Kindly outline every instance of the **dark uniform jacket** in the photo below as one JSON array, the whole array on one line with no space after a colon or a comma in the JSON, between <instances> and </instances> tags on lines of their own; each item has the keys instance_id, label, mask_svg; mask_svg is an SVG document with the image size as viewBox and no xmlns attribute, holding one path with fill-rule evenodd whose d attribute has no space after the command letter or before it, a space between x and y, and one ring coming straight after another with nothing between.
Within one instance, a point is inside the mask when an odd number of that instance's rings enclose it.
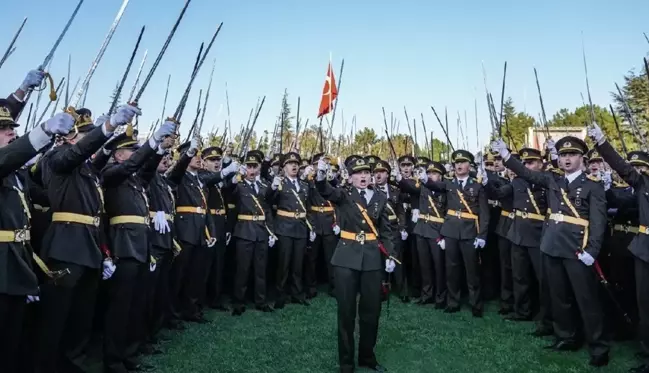
<instances>
[{"instance_id":1,"label":"dark uniform jacket","mask_svg":"<svg viewBox=\"0 0 649 373\"><path fill-rule=\"evenodd\" d=\"M406 224L407 226L405 210L402 203L400 203L402 190L395 186L390 184L386 184L382 186L375 185L373 190L385 194L387 199L388 216L395 240L400 241L401 239L399 232L406 231ZM386 193L385 188L388 188Z\"/></svg>"},{"instance_id":2,"label":"dark uniform jacket","mask_svg":"<svg viewBox=\"0 0 649 373\"><path fill-rule=\"evenodd\" d=\"M430 189L440 192L446 193L448 210L445 219L441 232L442 236L462 240L466 240L480 238L486 241L489 219L489 207L485 190L482 186L476 179L470 177L465 181L464 186L461 190L457 178L450 179L445 179L439 182L434 182L430 179L426 182L425 186ZM458 215L463 216L458 219Z\"/></svg>"},{"instance_id":3,"label":"dark uniform jacket","mask_svg":"<svg viewBox=\"0 0 649 373\"><path fill-rule=\"evenodd\" d=\"M313 228L317 235L325 236L334 234L333 227L337 222L337 207L323 197L318 191L315 184L315 181L308 181L310 202L311 206Z\"/></svg>"},{"instance_id":4,"label":"dark uniform jacket","mask_svg":"<svg viewBox=\"0 0 649 373\"><path fill-rule=\"evenodd\" d=\"M396 257L393 244L394 240L393 233L388 217L389 211L386 205L388 201L384 194L375 191L369 204L360 195L356 188L334 188L326 180L316 182L316 186L321 195L339 207L339 223L341 230L341 237L331 260L332 265L360 271L371 271L383 269L384 258L379 246L379 240L390 256ZM359 234L366 234L373 232L357 205L358 203L364 209L378 231L378 240L366 241L362 243L355 240L346 239L342 237L344 232Z\"/></svg>"},{"instance_id":5,"label":"dark uniform jacket","mask_svg":"<svg viewBox=\"0 0 649 373\"><path fill-rule=\"evenodd\" d=\"M446 213L446 194L441 192L436 192L426 187L422 184L413 179L404 179L398 183L402 190L412 196L412 199L417 201L413 207L420 210L419 217L414 228L413 233L425 238L434 239L439 237L443 222L444 217ZM434 221L439 219L442 221Z\"/></svg>"},{"instance_id":6,"label":"dark uniform jacket","mask_svg":"<svg viewBox=\"0 0 649 373\"><path fill-rule=\"evenodd\" d=\"M30 143L26 135L21 138L17 139L0 151L0 203L2 207L0 211L0 229L7 235L16 235L29 229L30 223L28 215L29 211L29 197L24 180L19 177L17 170L26 162L38 153ZM28 242L0 242L0 263L3 267L0 271L0 294L19 295L34 295L38 293L38 280L32 269L32 252Z\"/></svg>"},{"instance_id":7,"label":"dark uniform jacket","mask_svg":"<svg viewBox=\"0 0 649 373\"><path fill-rule=\"evenodd\" d=\"M632 187L624 183L613 183L610 189L606 191L607 208L609 208L610 232L605 240L605 245L611 254L614 250L618 254L629 256L631 253L629 249L630 244L633 239L638 233L639 223L638 224L639 212L637 198Z\"/></svg>"},{"instance_id":8,"label":"dark uniform jacket","mask_svg":"<svg viewBox=\"0 0 649 373\"><path fill-rule=\"evenodd\" d=\"M100 268L103 260L103 255L100 249L102 242L102 236L99 225L99 218L103 211L103 196L97 174L89 159L104 143L107 139L101 128L97 127L88 133L74 145L67 143L53 149L49 155L40 163L47 162L41 166L47 169L43 173L51 208L53 215L58 212L71 213L97 218L97 224L84 224L73 222L52 222L44 237L42 251L42 256L44 260L48 258L80 265L92 268Z\"/></svg>"},{"instance_id":9,"label":"dark uniform jacket","mask_svg":"<svg viewBox=\"0 0 649 373\"><path fill-rule=\"evenodd\" d=\"M639 211L639 223L640 227L649 227L649 175L645 174L640 174L615 151L608 141L602 145L597 147L604 160L609 164L611 168L617 172L619 176L633 188L637 199L637 203ZM649 262L649 234L638 233L632 241L629 249L634 256L646 262Z\"/></svg>"},{"instance_id":10,"label":"dark uniform jacket","mask_svg":"<svg viewBox=\"0 0 649 373\"><path fill-rule=\"evenodd\" d=\"M297 191L295 186L288 177L282 179L281 187L274 193L272 205L277 205L277 213L274 218L274 234L300 239L308 237L309 233L309 225L314 228L313 215L311 212L311 200L309 194L309 185L306 181L302 181L297 178L295 179L299 184L301 190ZM291 213L295 215L291 217L284 216L284 213ZM307 225L307 218L309 223Z\"/></svg>"},{"instance_id":11,"label":"dark uniform jacket","mask_svg":"<svg viewBox=\"0 0 649 373\"><path fill-rule=\"evenodd\" d=\"M105 168L102 173L102 184L105 190L106 205L105 205L107 216L110 222L109 235L110 248L115 258L131 258L143 263L148 262L149 212L149 202L147 192L148 184L153 174L149 173L137 173L153 156L159 162L161 158L147 141L125 161L121 163L113 163ZM120 217L140 217L145 219L146 224L141 224L130 222L115 224L112 220Z\"/></svg>"},{"instance_id":12,"label":"dark uniform jacket","mask_svg":"<svg viewBox=\"0 0 649 373\"><path fill-rule=\"evenodd\" d=\"M565 177L556 178L554 173L546 171L540 172L530 171L515 159L510 157L504 164L520 177L531 183L546 188L547 205L551 212L550 219L545 223L541 243L541 251L551 256L572 259L577 259L576 253L583 249L595 259L600 251L607 222L605 193L603 187L600 183L590 180L584 172L568 185ZM588 221L588 229L582 224L577 224L567 221L577 218L582 222ZM576 210L578 216L574 214L571 207L565 202L563 192L570 203Z\"/></svg>"},{"instance_id":13,"label":"dark uniform jacket","mask_svg":"<svg viewBox=\"0 0 649 373\"><path fill-rule=\"evenodd\" d=\"M274 192L269 185L257 180L250 182L244 179L236 183L231 183L229 186L235 199L238 211L238 215L232 236L241 239L260 242L267 241L270 235L269 231L273 233L273 219L269 202L273 198ZM250 220L239 219L241 217L251 217ZM255 191L254 184L257 185L258 192Z\"/></svg>"}]
</instances>

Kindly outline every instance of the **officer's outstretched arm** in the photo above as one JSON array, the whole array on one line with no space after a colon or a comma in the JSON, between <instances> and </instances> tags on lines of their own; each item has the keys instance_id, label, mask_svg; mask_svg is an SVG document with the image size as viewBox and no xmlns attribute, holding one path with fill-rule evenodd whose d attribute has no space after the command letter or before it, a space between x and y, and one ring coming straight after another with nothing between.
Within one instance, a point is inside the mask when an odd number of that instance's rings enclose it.
<instances>
[{"instance_id":1,"label":"officer's outstretched arm","mask_svg":"<svg viewBox=\"0 0 649 373\"><path fill-rule=\"evenodd\" d=\"M617 172L620 177L631 186L637 189L644 179L642 175L635 171L635 168L625 161L610 144L607 140L601 145L596 146L603 158L610 166L613 170Z\"/></svg>"},{"instance_id":2,"label":"officer's outstretched arm","mask_svg":"<svg viewBox=\"0 0 649 373\"><path fill-rule=\"evenodd\" d=\"M185 151L176 163L167 173L167 179L174 185L179 185L181 182L191 161L192 157L188 156Z\"/></svg>"},{"instance_id":3,"label":"officer's outstretched arm","mask_svg":"<svg viewBox=\"0 0 649 373\"><path fill-rule=\"evenodd\" d=\"M330 201L335 204L339 205L345 201L346 195L341 188L333 188L326 179L320 181L316 181L316 188L320 194L323 198Z\"/></svg>"},{"instance_id":4,"label":"officer's outstretched arm","mask_svg":"<svg viewBox=\"0 0 649 373\"><path fill-rule=\"evenodd\" d=\"M398 182L397 186L403 191L410 194L417 196L419 196L421 189L422 184L416 181L418 180L412 179L407 179L403 178Z\"/></svg>"},{"instance_id":5,"label":"officer's outstretched arm","mask_svg":"<svg viewBox=\"0 0 649 373\"><path fill-rule=\"evenodd\" d=\"M425 184L426 187L434 191L444 193L448 190L447 189L446 182L444 181L436 182L429 179Z\"/></svg>"},{"instance_id":6,"label":"officer's outstretched arm","mask_svg":"<svg viewBox=\"0 0 649 373\"><path fill-rule=\"evenodd\" d=\"M56 150L51 156L49 164L53 171L60 174L66 174L71 172L88 160L93 154L101 148L108 138L104 133L101 127L97 127L88 133L76 143L70 146L60 150Z\"/></svg>"},{"instance_id":7,"label":"officer's outstretched arm","mask_svg":"<svg viewBox=\"0 0 649 373\"><path fill-rule=\"evenodd\" d=\"M607 230L607 206L604 188L600 183L594 182L589 182L592 186L589 195L589 235L587 245L585 249L593 258L596 258L600 251L604 236L604 234Z\"/></svg>"},{"instance_id":8,"label":"officer's outstretched arm","mask_svg":"<svg viewBox=\"0 0 649 373\"><path fill-rule=\"evenodd\" d=\"M542 187L549 188L549 185L554 181L554 177L545 172L541 171L532 171L528 169L519 161L513 157L510 156L504 163L505 167L506 167L513 171L516 175L529 182L529 183L541 185Z\"/></svg>"}]
</instances>

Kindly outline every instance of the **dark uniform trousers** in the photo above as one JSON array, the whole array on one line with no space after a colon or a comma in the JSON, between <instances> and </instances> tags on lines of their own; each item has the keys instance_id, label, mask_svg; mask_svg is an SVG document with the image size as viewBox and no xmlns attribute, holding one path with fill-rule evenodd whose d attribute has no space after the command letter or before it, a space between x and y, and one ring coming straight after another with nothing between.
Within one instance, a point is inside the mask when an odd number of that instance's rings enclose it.
<instances>
[{"instance_id":1,"label":"dark uniform trousers","mask_svg":"<svg viewBox=\"0 0 649 373\"><path fill-rule=\"evenodd\" d=\"M181 294L183 289L183 285L186 280L186 274L190 269L189 265L193 246L181 241L180 245L182 250L180 252L173 260L170 272L169 293L172 310L172 319L181 319L183 315L187 313L183 308L184 304L180 301L183 299Z\"/></svg>"},{"instance_id":2,"label":"dark uniform trousers","mask_svg":"<svg viewBox=\"0 0 649 373\"><path fill-rule=\"evenodd\" d=\"M445 253L439 246L435 238L427 238L422 236L416 235L419 260L422 283L421 298L423 302L434 302L438 305L443 305L446 303L447 293Z\"/></svg>"},{"instance_id":3,"label":"dark uniform trousers","mask_svg":"<svg viewBox=\"0 0 649 373\"><path fill-rule=\"evenodd\" d=\"M252 241L241 238L237 238L236 243L236 253L237 269L234 284L234 302L239 305L245 304L245 299L247 288L248 278L251 265L254 265L254 301L257 306L261 306L266 304L266 277L268 252L269 248L267 241Z\"/></svg>"},{"instance_id":4,"label":"dark uniform trousers","mask_svg":"<svg viewBox=\"0 0 649 373\"><path fill-rule=\"evenodd\" d=\"M338 305L338 336L339 362L341 370L350 369L354 366L354 355L355 351L354 340L354 335L357 306L357 295L361 294L358 302L359 332L358 361L360 365L371 365L376 363L376 358L374 354L374 346L376 345L381 305L382 290L380 285L383 275L382 270L368 271L360 271L344 267L334 266L335 293Z\"/></svg>"},{"instance_id":5,"label":"dark uniform trousers","mask_svg":"<svg viewBox=\"0 0 649 373\"><path fill-rule=\"evenodd\" d=\"M637 258L635 260L635 269L636 287L638 308L639 316L638 335L643 353L649 355L649 263ZM644 359L649 363L649 357Z\"/></svg>"},{"instance_id":6,"label":"dark uniform trousers","mask_svg":"<svg viewBox=\"0 0 649 373\"><path fill-rule=\"evenodd\" d=\"M205 245L197 246L192 245L183 242L181 245L186 248L191 245L189 261L187 265L187 270L184 283L181 292L181 302L182 316L185 318L194 318L200 316L205 298L206 286L209 273L210 260L212 256L213 247L210 248Z\"/></svg>"},{"instance_id":7,"label":"dark uniform trousers","mask_svg":"<svg viewBox=\"0 0 649 373\"><path fill-rule=\"evenodd\" d=\"M543 264L547 275L551 298L552 314L555 334L559 340L576 340L578 325L573 322L575 310L571 307L572 299L576 300L584 328L583 332L591 356L598 356L609 352L609 348L604 339L603 328L604 323L599 294L600 288L594 269L585 265L580 260L555 257L542 253ZM571 285L572 289L568 288L567 284Z\"/></svg>"},{"instance_id":8,"label":"dark uniform trousers","mask_svg":"<svg viewBox=\"0 0 649 373\"><path fill-rule=\"evenodd\" d=\"M276 278L278 302L285 302L288 294L295 300L303 299L304 295L302 287L302 277L304 265L304 259L307 243L306 237L302 238L294 238L277 234L278 240L277 244L279 253L277 267L277 278ZM289 291L286 289L289 278L291 278Z\"/></svg>"},{"instance_id":9,"label":"dark uniform trousers","mask_svg":"<svg viewBox=\"0 0 649 373\"><path fill-rule=\"evenodd\" d=\"M533 317L533 302L531 296L538 293L531 288L536 283L538 284L539 308L539 312L537 316L543 328L552 330L552 322L550 316L550 295L548 286L547 275L544 270L540 248L536 247L526 247L512 244L511 253L514 296L515 302L514 309L517 314L524 317Z\"/></svg>"},{"instance_id":10,"label":"dark uniform trousers","mask_svg":"<svg viewBox=\"0 0 649 373\"><path fill-rule=\"evenodd\" d=\"M226 259L226 251L227 249L225 239L225 233L220 237L218 238L212 250L209 270L209 274L207 282L207 292L206 305L213 307L218 307L223 305L222 297L224 277L224 271ZM228 262L233 264L233 261Z\"/></svg>"},{"instance_id":11,"label":"dark uniform trousers","mask_svg":"<svg viewBox=\"0 0 649 373\"><path fill-rule=\"evenodd\" d=\"M406 281L407 283L406 274L402 265L398 265L394 270L393 274L385 273L384 276L385 278L390 279L391 276L394 276L394 283L400 295L407 295L407 292L403 289L406 289ZM407 239L406 241L401 240L400 234L397 234L393 239L393 243L394 249L397 254L396 258L400 260L403 264L404 259L403 256L403 247L408 243ZM399 232L396 229L395 232ZM385 265L382 266L385 267Z\"/></svg>"},{"instance_id":12,"label":"dark uniform trousers","mask_svg":"<svg viewBox=\"0 0 649 373\"><path fill-rule=\"evenodd\" d=\"M85 350L91 335L93 318L100 274L99 270L70 263L66 263L51 259L47 263L49 268L54 271L69 269L70 273L54 282L49 280L41 285L40 306L42 311L39 324L34 358L35 362L35 373L50 373L58 368L60 372L83 372L83 363L85 359Z\"/></svg>"},{"instance_id":13,"label":"dark uniform trousers","mask_svg":"<svg viewBox=\"0 0 649 373\"><path fill-rule=\"evenodd\" d=\"M461 292L461 278L463 265L466 273L466 281L469 293L469 304L475 309L482 310L482 305L480 275L479 266L479 255L478 251L474 246L474 240L461 240L445 237L446 265L448 296L447 304L449 308L455 308L460 306Z\"/></svg>"},{"instance_id":14,"label":"dark uniform trousers","mask_svg":"<svg viewBox=\"0 0 649 373\"><path fill-rule=\"evenodd\" d=\"M498 236L498 249L500 260L500 303L502 309L510 309L514 307L513 262L512 242L508 239L506 237Z\"/></svg>"},{"instance_id":15,"label":"dark uniform trousers","mask_svg":"<svg viewBox=\"0 0 649 373\"><path fill-rule=\"evenodd\" d=\"M157 261L156 269L153 273L154 290L153 299L149 313L152 316L148 319L149 329L149 337L154 338L164 325L171 319L173 312L170 293L170 276L174 255L171 251L164 253Z\"/></svg>"},{"instance_id":16,"label":"dark uniform trousers","mask_svg":"<svg viewBox=\"0 0 649 373\"><path fill-rule=\"evenodd\" d=\"M17 295L0 294L0 371L10 373L18 372L17 367L24 363L19 361L18 354L19 342L21 339L23 324L23 318L25 314L26 296L22 295Z\"/></svg>"},{"instance_id":17,"label":"dark uniform trousers","mask_svg":"<svg viewBox=\"0 0 649 373\"><path fill-rule=\"evenodd\" d=\"M406 281L401 291L401 296L411 296L416 297L420 294L421 284L421 275L419 261L420 260L417 248L417 239L415 233L414 235L411 229L408 233L409 235L407 240L402 247L404 251L402 256L405 260L404 265L404 272L406 272L404 277Z\"/></svg>"},{"instance_id":18,"label":"dark uniform trousers","mask_svg":"<svg viewBox=\"0 0 649 373\"><path fill-rule=\"evenodd\" d=\"M327 277L329 286L330 294L334 288L334 272L333 267L331 264L331 259L338 243L339 237L333 234L322 235L318 234L315 240L308 245L306 249L304 280L309 295L314 297L317 293L318 278L317 274L318 270L318 259L321 252L324 257L324 261L326 264Z\"/></svg>"}]
</instances>

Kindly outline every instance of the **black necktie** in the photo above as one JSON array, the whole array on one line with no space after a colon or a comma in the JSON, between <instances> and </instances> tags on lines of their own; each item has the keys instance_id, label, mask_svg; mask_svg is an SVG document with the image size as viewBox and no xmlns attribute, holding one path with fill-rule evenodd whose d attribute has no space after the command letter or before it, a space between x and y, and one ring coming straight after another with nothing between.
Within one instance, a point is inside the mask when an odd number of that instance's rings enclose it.
<instances>
[{"instance_id":1,"label":"black necktie","mask_svg":"<svg viewBox=\"0 0 649 373\"><path fill-rule=\"evenodd\" d=\"M360 192L360 196L361 196L364 203L367 203L365 196L366 196L366 192L365 190L361 190Z\"/></svg>"},{"instance_id":2,"label":"black necktie","mask_svg":"<svg viewBox=\"0 0 649 373\"><path fill-rule=\"evenodd\" d=\"M570 183L568 179L566 178L568 177L563 178L565 179L565 183L564 184L566 191L569 190L569 183Z\"/></svg>"},{"instance_id":3,"label":"black necktie","mask_svg":"<svg viewBox=\"0 0 649 373\"><path fill-rule=\"evenodd\" d=\"M459 185L460 189L463 189L463 180L459 180Z\"/></svg>"}]
</instances>

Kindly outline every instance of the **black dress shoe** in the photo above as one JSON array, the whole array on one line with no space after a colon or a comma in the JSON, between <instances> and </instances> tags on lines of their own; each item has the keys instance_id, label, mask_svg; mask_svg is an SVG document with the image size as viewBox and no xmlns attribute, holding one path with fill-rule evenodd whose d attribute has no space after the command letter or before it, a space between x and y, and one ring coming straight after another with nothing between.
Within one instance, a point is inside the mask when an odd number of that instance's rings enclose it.
<instances>
[{"instance_id":1,"label":"black dress shoe","mask_svg":"<svg viewBox=\"0 0 649 373\"><path fill-rule=\"evenodd\" d=\"M268 305L266 304L258 306L256 306L254 307L258 310L267 313L274 312L274 309Z\"/></svg>"},{"instance_id":2,"label":"black dress shoe","mask_svg":"<svg viewBox=\"0 0 649 373\"><path fill-rule=\"evenodd\" d=\"M557 340L551 345L545 347L543 348L548 349L556 351L577 351L580 347L580 346L576 341L572 340Z\"/></svg>"},{"instance_id":3,"label":"black dress shoe","mask_svg":"<svg viewBox=\"0 0 649 373\"><path fill-rule=\"evenodd\" d=\"M232 312L232 316L241 316L245 311L245 307L243 306L234 306Z\"/></svg>"},{"instance_id":4,"label":"black dress shoe","mask_svg":"<svg viewBox=\"0 0 649 373\"><path fill-rule=\"evenodd\" d=\"M473 307L472 312L473 317L478 318L482 318L483 316L483 311L482 309L474 308Z\"/></svg>"},{"instance_id":5,"label":"black dress shoe","mask_svg":"<svg viewBox=\"0 0 649 373\"><path fill-rule=\"evenodd\" d=\"M537 327L537 329L531 333L529 334L536 337L541 337L552 336L554 333L552 329L553 328L545 327Z\"/></svg>"},{"instance_id":6,"label":"black dress shoe","mask_svg":"<svg viewBox=\"0 0 649 373\"><path fill-rule=\"evenodd\" d=\"M369 364L365 364L359 363L359 367L367 368L368 369L378 372L385 372L389 371L384 367L377 363Z\"/></svg>"},{"instance_id":7,"label":"black dress shoe","mask_svg":"<svg viewBox=\"0 0 649 373\"><path fill-rule=\"evenodd\" d=\"M531 317L518 314L513 314L505 317L505 320L509 321L520 322L531 321Z\"/></svg>"},{"instance_id":8,"label":"black dress shoe","mask_svg":"<svg viewBox=\"0 0 649 373\"><path fill-rule=\"evenodd\" d=\"M306 298L308 299L312 299L316 297L317 295L317 291L313 290L308 292L307 291Z\"/></svg>"},{"instance_id":9,"label":"black dress shoe","mask_svg":"<svg viewBox=\"0 0 649 373\"><path fill-rule=\"evenodd\" d=\"M604 354L595 356L591 356L590 360L589 361L589 365L593 366L594 367L602 367L608 365L609 361L609 357L608 352Z\"/></svg>"},{"instance_id":10,"label":"black dress shoe","mask_svg":"<svg viewBox=\"0 0 649 373\"><path fill-rule=\"evenodd\" d=\"M447 307L446 309L445 307L444 313L453 314L451 313L456 313L460 311L460 307Z\"/></svg>"},{"instance_id":11,"label":"black dress shoe","mask_svg":"<svg viewBox=\"0 0 649 373\"><path fill-rule=\"evenodd\" d=\"M196 315L192 316L190 316L185 318L185 321L201 324L205 324L210 323L210 320L206 319L203 315L199 314Z\"/></svg>"},{"instance_id":12,"label":"black dress shoe","mask_svg":"<svg viewBox=\"0 0 649 373\"><path fill-rule=\"evenodd\" d=\"M440 303L436 303L434 308L438 310L441 310L446 308L446 303L444 302Z\"/></svg>"},{"instance_id":13,"label":"black dress shoe","mask_svg":"<svg viewBox=\"0 0 649 373\"><path fill-rule=\"evenodd\" d=\"M629 371L629 373L649 373L649 365L644 364L640 366L635 368L631 368Z\"/></svg>"},{"instance_id":14,"label":"black dress shoe","mask_svg":"<svg viewBox=\"0 0 649 373\"><path fill-rule=\"evenodd\" d=\"M507 315L513 312L513 309L510 307L501 307L498 312L499 315Z\"/></svg>"}]
</instances>

